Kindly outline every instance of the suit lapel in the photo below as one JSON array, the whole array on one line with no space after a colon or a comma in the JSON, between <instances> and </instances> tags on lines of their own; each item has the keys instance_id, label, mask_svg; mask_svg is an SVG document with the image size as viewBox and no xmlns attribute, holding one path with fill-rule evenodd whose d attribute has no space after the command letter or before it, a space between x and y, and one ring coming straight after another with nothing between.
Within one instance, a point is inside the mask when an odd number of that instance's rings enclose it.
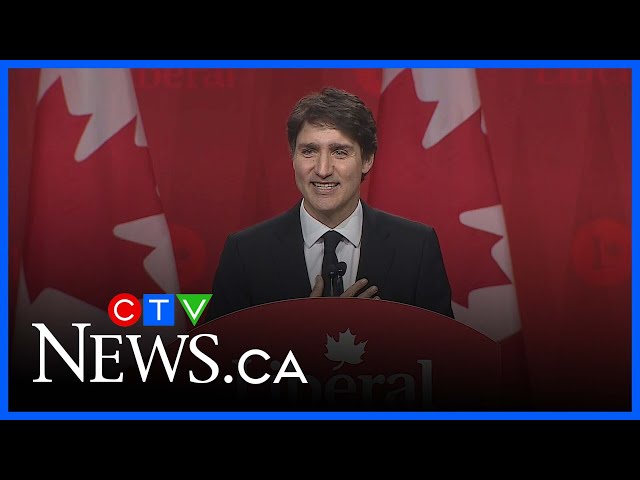
<instances>
[{"instance_id":1,"label":"suit lapel","mask_svg":"<svg viewBox=\"0 0 640 480\"><path fill-rule=\"evenodd\" d=\"M277 279L283 291L287 292L291 298L308 297L311 291L304 252L304 245L299 215L300 201L286 213L274 231L276 239L276 244L272 251L276 269L279 274Z\"/></svg>"},{"instance_id":2,"label":"suit lapel","mask_svg":"<svg viewBox=\"0 0 640 480\"><path fill-rule=\"evenodd\" d=\"M363 212L363 226L361 250L357 279L365 278L369 279L368 286L375 285L381 290L385 282L389 268L393 260L395 252L389 241L390 233L381 220L377 212L362 202Z\"/></svg>"}]
</instances>

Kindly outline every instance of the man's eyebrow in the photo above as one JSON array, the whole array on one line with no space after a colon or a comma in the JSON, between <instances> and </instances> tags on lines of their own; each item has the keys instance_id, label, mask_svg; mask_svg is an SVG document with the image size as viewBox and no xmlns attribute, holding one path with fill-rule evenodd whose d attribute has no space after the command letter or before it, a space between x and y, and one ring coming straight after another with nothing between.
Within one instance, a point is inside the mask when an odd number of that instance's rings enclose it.
<instances>
[{"instance_id":1,"label":"man's eyebrow","mask_svg":"<svg viewBox=\"0 0 640 480\"><path fill-rule=\"evenodd\" d=\"M296 146L298 147L303 148L318 148L318 144L314 142L310 142L306 143L300 143Z\"/></svg>"},{"instance_id":2,"label":"man's eyebrow","mask_svg":"<svg viewBox=\"0 0 640 480\"><path fill-rule=\"evenodd\" d=\"M354 150L354 146L350 144L336 143L331 143L330 145L329 143L329 148L333 150L338 149Z\"/></svg>"}]
</instances>

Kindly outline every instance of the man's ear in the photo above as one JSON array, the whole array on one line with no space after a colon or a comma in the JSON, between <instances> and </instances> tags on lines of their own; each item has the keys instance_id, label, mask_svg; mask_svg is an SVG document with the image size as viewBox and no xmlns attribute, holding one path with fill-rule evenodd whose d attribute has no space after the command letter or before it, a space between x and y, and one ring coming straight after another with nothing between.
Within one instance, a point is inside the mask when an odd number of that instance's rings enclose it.
<instances>
[{"instance_id":1,"label":"man's ear","mask_svg":"<svg viewBox=\"0 0 640 480\"><path fill-rule=\"evenodd\" d=\"M372 155L367 159L363 159L361 178L361 182L365 181L366 176L371 169L373 165L374 161L374 155Z\"/></svg>"},{"instance_id":2,"label":"man's ear","mask_svg":"<svg viewBox=\"0 0 640 480\"><path fill-rule=\"evenodd\" d=\"M375 155L372 155L368 158L363 160L362 170L362 174L365 175L370 171L373 165L375 159Z\"/></svg>"}]
</instances>

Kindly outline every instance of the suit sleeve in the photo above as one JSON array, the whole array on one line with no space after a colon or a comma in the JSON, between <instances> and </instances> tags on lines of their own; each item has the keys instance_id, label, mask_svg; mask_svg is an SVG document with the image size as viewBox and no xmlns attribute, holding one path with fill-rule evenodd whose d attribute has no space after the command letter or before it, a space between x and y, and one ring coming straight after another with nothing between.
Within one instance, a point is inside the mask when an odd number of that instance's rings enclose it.
<instances>
[{"instance_id":1,"label":"suit sleeve","mask_svg":"<svg viewBox=\"0 0 640 480\"><path fill-rule=\"evenodd\" d=\"M451 303L451 290L445 268L439 243L435 230L429 229L424 241L417 289L416 294L416 302L417 306L431 310L453 318L454 318Z\"/></svg>"},{"instance_id":2,"label":"suit sleeve","mask_svg":"<svg viewBox=\"0 0 640 480\"><path fill-rule=\"evenodd\" d=\"M209 310L207 313L207 320L212 320L228 313L233 312L251 306L251 300L247 283L246 282L246 270L243 264L239 250L237 241L234 235L230 235L226 240L216 273L214 279L212 289L212 296Z\"/></svg>"}]
</instances>

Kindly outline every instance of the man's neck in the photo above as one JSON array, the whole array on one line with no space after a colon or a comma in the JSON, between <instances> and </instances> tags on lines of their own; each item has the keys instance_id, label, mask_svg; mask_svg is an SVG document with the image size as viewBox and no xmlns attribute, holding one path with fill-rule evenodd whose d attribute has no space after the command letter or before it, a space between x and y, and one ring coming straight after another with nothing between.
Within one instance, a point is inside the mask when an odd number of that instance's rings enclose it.
<instances>
[{"instance_id":1,"label":"man's neck","mask_svg":"<svg viewBox=\"0 0 640 480\"><path fill-rule=\"evenodd\" d=\"M308 214L316 220L331 229L333 229L339 225L352 215L356 209L359 203L360 199L358 198L356 202L351 209L345 210L347 213L341 212L333 216L329 215L322 215L321 212L313 212L309 211L303 200L303 207Z\"/></svg>"}]
</instances>

